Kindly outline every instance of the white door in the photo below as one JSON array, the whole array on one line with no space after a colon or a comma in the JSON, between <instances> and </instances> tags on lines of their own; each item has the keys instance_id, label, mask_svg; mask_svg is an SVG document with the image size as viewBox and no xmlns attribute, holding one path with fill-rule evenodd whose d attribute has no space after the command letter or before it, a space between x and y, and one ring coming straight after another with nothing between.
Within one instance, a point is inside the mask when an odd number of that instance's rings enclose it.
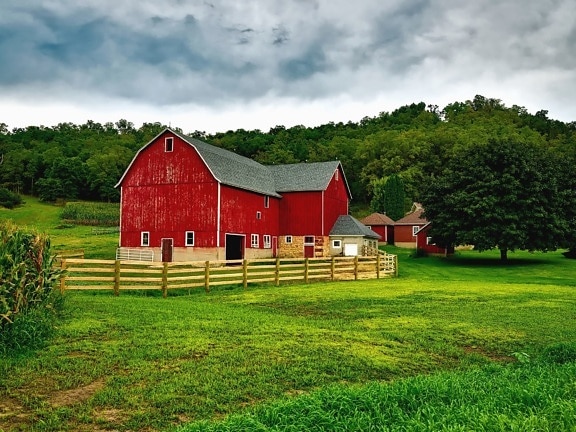
<instances>
[{"instance_id":1,"label":"white door","mask_svg":"<svg viewBox=\"0 0 576 432\"><path fill-rule=\"evenodd\" d=\"M358 254L358 245L356 244L345 244L344 247L344 255L347 256L357 256Z\"/></svg>"}]
</instances>

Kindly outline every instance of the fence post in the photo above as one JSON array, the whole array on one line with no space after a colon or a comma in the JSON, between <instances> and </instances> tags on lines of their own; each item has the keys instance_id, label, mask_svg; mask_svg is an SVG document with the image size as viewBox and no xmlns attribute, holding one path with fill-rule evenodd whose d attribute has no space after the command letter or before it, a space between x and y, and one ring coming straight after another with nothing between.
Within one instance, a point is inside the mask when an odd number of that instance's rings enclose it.
<instances>
[{"instance_id":1,"label":"fence post","mask_svg":"<svg viewBox=\"0 0 576 432\"><path fill-rule=\"evenodd\" d=\"M280 260L277 256L275 266L275 286L279 286L280 282Z\"/></svg>"},{"instance_id":2,"label":"fence post","mask_svg":"<svg viewBox=\"0 0 576 432\"><path fill-rule=\"evenodd\" d=\"M305 266L304 279L305 283L308 283L309 275L309 258L305 258L305 263L304 261Z\"/></svg>"},{"instance_id":3,"label":"fence post","mask_svg":"<svg viewBox=\"0 0 576 432\"><path fill-rule=\"evenodd\" d=\"M165 299L167 296L167 291L168 277L167 279L168 273L168 262L163 262L162 277L162 294Z\"/></svg>"},{"instance_id":4,"label":"fence post","mask_svg":"<svg viewBox=\"0 0 576 432\"><path fill-rule=\"evenodd\" d=\"M354 258L354 280L357 280L358 278L358 264L359 262L357 254Z\"/></svg>"},{"instance_id":5,"label":"fence post","mask_svg":"<svg viewBox=\"0 0 576 432\"><path fill-rule=\"evenodd\" d=\"M398 271L399 273L398 264L398 255L394 255L394 271L395 277L398 277Z\"/></svg>"},{"instance_id":6,"label":"fence post","mask_svg":"<svg viewBox=\"0 0 576 432\"><path fill-rule=\"evenodd\" d=\"M120 272L121 268L120 264L120 260L115 260L115 264L114 283L114 294L115 296L119 296L120 278Z\"/></svg>"},{"instance_id":7,"label":"fence post","mask_svg":"<svg viewBox=\"0 0 576 432\"><path fill-rule=\"evenodd\" d=\"M380 272L381 260L380 255L381 254L377 253L376 258L376 276L378 280L380 277Z\"/></svg>"},{"instance_id":8,"label":"fence post","mask_svg":"<svg viewBox=\"0 0 576 432\"><path fill-rule=\"evenodd\" d=\"M247 269L248 262L245 258L243 261L243 288L246 289L248 284L248 267Z\"/></svg>"},{"instance_id":9,"label":"fence post","mask_svg":"<svg viewBox=\"0 0 576 432\"><path fill-rule=\"evenodd\" d=\"M208 292L210 291L210 261L205 261L205 291Z\"/></svg>"},{"instance_id":10,"label":"fence post","mask_svg":"<svg viewBox=\"0 0 576 432\"><path fill-rule=\"evenodd\" d=\"M334 281L335 277L335 258L333 255L331 258L331 281Z\"/></svg>"},{"instance_id":11,"label":"fence post","mask_svg":"<svg viewBox=\"0 0 576 432\"><path fill-rule=\"evenodd\" d=\"M61 267L62 273L60 277L60 290L61 294L63 294L65 290L66 286L66 273L65 275L66 267L66 260L63 256L61 259Z\"/></svg>"}]
</instances>

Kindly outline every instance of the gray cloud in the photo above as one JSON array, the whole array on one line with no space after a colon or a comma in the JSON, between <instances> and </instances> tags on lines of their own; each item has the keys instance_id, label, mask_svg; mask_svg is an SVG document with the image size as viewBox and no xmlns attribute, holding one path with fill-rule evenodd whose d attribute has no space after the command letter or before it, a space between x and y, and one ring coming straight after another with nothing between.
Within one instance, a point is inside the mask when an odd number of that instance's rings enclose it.
<instances>
[{"instance_id":1,"label":"gray cloud","mask_svg":"<svg viewBox=\"0 0 576 432\"><path fill-rule=\"evenodd\" d=\"M55 94L85 92L153 104L173 105L189 102L215 106L273 96L320 100L344 95L354 98L369 98L376 93L403 87L411 91L442 86L446 92L459 86L483 89L498 88L499 83L512 83L521 95L522 87L530 85L527 91L540 92L543 98L576 95L576 12L570 0L519 0L460 2L444 0L389 1L368 0L352 3L342 0L255 1L242 3L229 0L217 0L201 3L176 0L166 2L93 0L78 3L71 0L56 0L52 2L7 0L0 9L0 88L4 93L13 95L28 88L42 88L37 97L52 98ZM547 73L552 78L535 89L532 84Z\"/></svg>"}]
</instances>

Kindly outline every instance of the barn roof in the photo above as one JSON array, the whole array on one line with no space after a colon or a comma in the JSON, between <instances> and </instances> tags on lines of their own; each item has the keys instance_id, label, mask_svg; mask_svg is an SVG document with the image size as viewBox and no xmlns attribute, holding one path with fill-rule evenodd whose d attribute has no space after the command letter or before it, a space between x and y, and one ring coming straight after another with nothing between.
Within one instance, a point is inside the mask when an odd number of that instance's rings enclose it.
<instances>
[{"instance_id":1,"label":"barn roof","mask_svg":"<svg viewBox=\"0 0 576 432\"><path fill-rule=\"evenodd\" d=\"M341 164L339 161L331 161L327 162L303 163L267 166L274 178L276 190L278 192L315 191L321 191L327 188L335 172ZM351 195L345 177L344 179L348 194Z\"/></svg>"},{"instance_id":2,"label":"barn roof","mask_svg":"<svg viewBox=\"0 0 576 432\"><path fill-rule=\"evenodd\" d=\"M224 184L235 187L273 196L280 197L276 190L274 180L267 167L253 160L224 149L209 144L188 136L173 132L194 147L198 152L209 168L217 180Z\"/></svg>"},{"instance_id":3,"label":"barn roof","mask_svg":"<svg viewBox=\"0 0 576 432\"><path fill-rule=\"evenodd\" d=\"M427 223L427 219L423 217L424 210L420 207L414 211L408 214L402 218L395 222L395 225L423 225Z\"/></svg>"},{"instance_id":4,"label":"barn roof","mask_svg":"<svg viewBox=\"0 0 576 432\"><path fill-rule=\"evenodd\" d=\"M342 215L338 217L338 218L329 234L331 236L359 236L372 238L376 239L380 239L382 237L380 235L373 231L356 219L350 215Z\"/></svg>"},{"instance_id":5,"label":"barn roof","mask_svg":"<svg viewBox=\"0 0 576 432\"><path fill-rule=\"evenodd\" d=\"M394 225L395 223L390 217L384 214L378 213L373 213L368 216L362 219L361 222L366 225L373 226Z\"/></svg>"},{"instance_id":6,"label":"barn roof","mask_svg":"<svg viewBox=\"0 0 576 432\"><path fill-rule=\"evenodd\" d=\"M271 196L281 197L280 192L305 191L321 191L326 189L336 170L342 164L338 161L265 166L251 159L219 147L207 143L167 128L139 150L136 154L131 163L116 186L120 185L139 154L166 132L176 135L196 149L198 153L216 179L223 184ZM349 195L351 197L350 191L342 169L342 176Z\"/></svg>"}]
</instances>

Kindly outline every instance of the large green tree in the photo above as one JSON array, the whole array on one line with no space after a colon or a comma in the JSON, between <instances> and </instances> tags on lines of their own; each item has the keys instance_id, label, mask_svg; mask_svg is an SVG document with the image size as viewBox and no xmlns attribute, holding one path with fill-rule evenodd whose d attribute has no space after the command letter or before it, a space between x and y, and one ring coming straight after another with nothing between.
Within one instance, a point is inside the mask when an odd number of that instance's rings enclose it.
<instances>
[{"instance_id":1,"label":"large green tree","mask_svg":"<svg viewBox=\"0 0 576 432\"><path fill-rule=\"evenodd\" d=\"M479 251L500 248L502 260L507 260L507 251L522 250L554 250L565 243L567 226L563 212L565 192L562 175L557 175L557 156L540 146L507 141L490 140L487 144L465 148L453 158L444 172L432 180L421 196L427 219L432 221L431 234L434 241L440 244L473 245Z\"/></svg>"},{"instance_id":2,"label":"large green tree","mask_svg":"<svg viewBox=\"0 0 576 432\"><path fill-rule=\"evenodd\" d=\"M404 216L405 196L403 181L401 177L396 174L393 174L386 179L382 179L373 183L373 197L371 203L372 210L380 213L384 213L394 220L398 220Z\"/></svg>"}]
</instances>

